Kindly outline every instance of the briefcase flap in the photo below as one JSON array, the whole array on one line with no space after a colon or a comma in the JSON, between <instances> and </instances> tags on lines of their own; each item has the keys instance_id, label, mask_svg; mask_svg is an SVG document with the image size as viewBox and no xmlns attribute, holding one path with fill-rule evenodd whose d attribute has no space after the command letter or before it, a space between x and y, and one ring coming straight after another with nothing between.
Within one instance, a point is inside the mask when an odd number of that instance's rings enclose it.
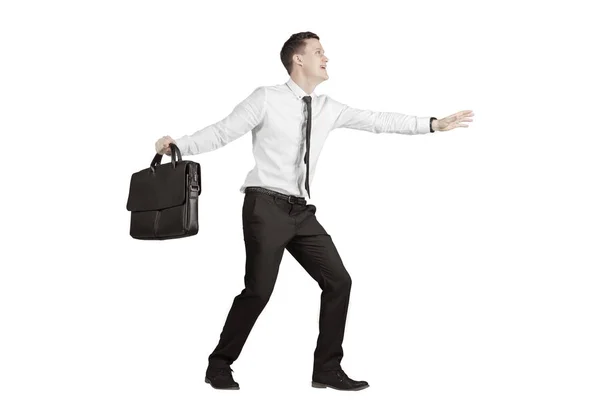
<instances>
[{"instance_id":1,"label":"briefcase flap","mask_svg":"<svg viewBox=\"0 0 600 400\"><path fill-rule=\"evenodd\" d=\"M191 161L180 161L175 164L167 163L158 165L153 168L148 168L135 173L131 176L129 196L127 206L127 211L139 211L160 210L176 206L181 205L186 201L186 193L189 183L187 169L193 174L196 168L200 165ZM199 171L196 170L197 173L199 178Z\"/></svg>"}]
</instances>

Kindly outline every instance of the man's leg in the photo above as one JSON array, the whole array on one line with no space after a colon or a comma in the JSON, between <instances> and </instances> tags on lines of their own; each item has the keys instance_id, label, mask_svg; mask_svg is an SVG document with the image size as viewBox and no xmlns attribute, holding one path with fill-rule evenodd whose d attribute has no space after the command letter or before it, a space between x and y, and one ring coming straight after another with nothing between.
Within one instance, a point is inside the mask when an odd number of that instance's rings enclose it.
<instances>
[{"instance_id":1,"label":"man's leg","mask_svg":"<svg viewBox=\"0 0 600 400\"><path fill-rule=\"evenodd\" d=\"M220 341L209 358L209 366L219 368L228 367L238 358L254 324L266 305L273 291L279 268L286 244L294 234L294 224L287 213L278 206L270 196L254 192L246 193L242 213L246 256L245 275L244 279L245 287L239 295L235 297L220 336Z\"/></svg>"},{"instance_id":2,"label":"man's leg","mask_svg":"<svg viewBox=\"0 0 600 400\"><path fill-rule=\"evenodd\" d=\"M340 256L330 236L316 219L316 208L313 204L301 207L296 217L298 225L296 234L287 245L287 250L318 283L322 290L319 323L319 334L314 355L313 373L331 370L339 368L343 355L342 347L351 288L351 278L344 266Z\"/></svg>"}]
</instances>

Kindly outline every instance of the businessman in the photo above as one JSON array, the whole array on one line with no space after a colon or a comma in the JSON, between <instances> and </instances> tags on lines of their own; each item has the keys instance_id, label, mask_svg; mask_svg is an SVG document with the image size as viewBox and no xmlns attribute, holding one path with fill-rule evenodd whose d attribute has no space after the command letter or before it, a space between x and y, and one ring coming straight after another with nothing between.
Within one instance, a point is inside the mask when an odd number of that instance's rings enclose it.
<instances>
[{"instance_id":1,"label":"businessman","mask_svg":"<svg viewBox=\"0 0 600 400\"><path fill-rule=\"evenodd\" d=\"M462 111L442 119L427 116L419 117L390 112L378 112L353 108L328 96L314 93L316 86L328 79L327 65L328 59L317 35L311 32L300 32L292 35L284 44L279 55L290 77L285 84L258 87L225 118L191 135L185 135L175 140L169 136L162 137L155 144L157 153L170 155L169 143L175 143L183 155L194 155L216 150L251 131L253 152L256 164L248 174L240 191L245 194L242 210L243 233L246 253L244 288L234 299L216 347L209 356L205 382L218 389L240 389L231 374L231 365L238 357L257 319L268 302L273 290L284 251L288 251L322 288L318 332L312 374L312 386L318 388L329 387L340 390L360 390L369 386L367 382L350 379L341 367L343 352L342 346L352 281L330 236L316 218L316 206L307 202L321 150L330 132L341 127L378 133L421 134L469 126L465 122L472 122L473 111Z\"/></svg>"}]
</instances>

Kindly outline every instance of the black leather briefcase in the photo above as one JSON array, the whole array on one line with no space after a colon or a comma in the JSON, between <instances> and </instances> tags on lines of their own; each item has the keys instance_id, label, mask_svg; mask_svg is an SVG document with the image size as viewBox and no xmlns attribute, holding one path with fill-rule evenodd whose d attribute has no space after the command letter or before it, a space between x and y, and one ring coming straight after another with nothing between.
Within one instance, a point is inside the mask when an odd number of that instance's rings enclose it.
<instances>
[{"instance_id":1,"label":"black leather briefcase","mask_svg":"<svg viewBox=\"0 0 600 400\"><path fill-rule=\"evenodd\" d=\"M160 164L163 155L157 153L151 163L150 167L132 174L130 184L129 195L126 208L131 212L130 231L130 236L136 239L153 240L173 239L191 236L198 233L198 198L201 192L201 170L199 164L190 160L182 161L180 149L172 142L171 147L171 163Z\"/></svg>"}]
</instances>

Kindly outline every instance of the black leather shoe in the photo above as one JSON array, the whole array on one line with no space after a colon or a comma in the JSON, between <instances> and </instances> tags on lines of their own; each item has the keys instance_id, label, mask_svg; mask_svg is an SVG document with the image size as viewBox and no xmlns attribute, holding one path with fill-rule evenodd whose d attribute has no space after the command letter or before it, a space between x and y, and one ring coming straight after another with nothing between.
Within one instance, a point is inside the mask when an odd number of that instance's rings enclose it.
<instances>
[{"instance_id":1,"label":"black leather shoe","mask_svg":"<svg viewBox=\"0 0 600 400\"><path fill-rule=\"evenodd\" d=\"M366 381L356 381L348 377L344 371L340 367L339 369L314 373L313 372L312 387L317 388L326 388L328 387L339 390L355 391L364 389L370 386Z\"/></svg>"},{"instance_id":2,"label":"black leather shoe","mask_svg":"<svg viewBox=\"0 0 600 400\"><path fill-rule=\"evenodd\" d=\"M233 380L232 374L233 370L229 367L217 368L209 366L207 369L206 374L205 382L210 384L214 389L240 390L239 384Z\"/></svg>"}]
</instances>

